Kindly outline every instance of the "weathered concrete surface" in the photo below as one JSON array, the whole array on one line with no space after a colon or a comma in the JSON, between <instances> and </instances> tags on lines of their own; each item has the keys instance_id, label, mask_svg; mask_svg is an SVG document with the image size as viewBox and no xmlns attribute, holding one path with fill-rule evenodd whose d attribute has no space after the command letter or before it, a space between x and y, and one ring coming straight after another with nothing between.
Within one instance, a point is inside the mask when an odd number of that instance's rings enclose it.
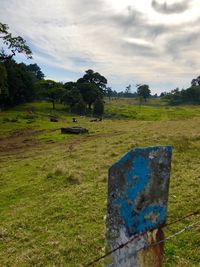
<instances>
[{"instance_id":1,"label":"weathered concrete surface","mask_svg":"<svg viewBox=\"0 0 200 267\"><path fill-rule=\"evenodd\" d=\"M109 266L116 267L131 267L136 266L154 267L161 266L162 262L163 248L163 244L153 246L147 250L141 249L149 245L163 239L164 235L161 228L164 224L166 219L171 162L172 148L169 146L137 148L128 153L120 160L110 168L109 172L108 191L108 204L106 224L107 230L106 234L107 244L107 249L112 250L122 243L126 243L129 239L138 234L145 233L144 235L135 239L132 243L112 254Z\"/></svg>"}]
</instances>

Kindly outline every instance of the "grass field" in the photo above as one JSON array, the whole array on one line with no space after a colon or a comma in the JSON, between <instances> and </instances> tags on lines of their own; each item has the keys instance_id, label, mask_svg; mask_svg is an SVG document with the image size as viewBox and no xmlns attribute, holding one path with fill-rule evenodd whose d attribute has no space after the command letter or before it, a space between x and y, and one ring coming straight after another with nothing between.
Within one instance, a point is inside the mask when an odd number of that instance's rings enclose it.
<instances>
[{"instance_id":1,"label":"grass field","mask_svg":"<svg viewBox=\"0 0 200 267\"><path fill-rule=\"evenodd\" d=\"M147 106L140 106L132 100L122 100L106 101L106 118L101 122L90 122L90 118L84 117L79 117L77 125L89 128L89 135L72 136L60 134L60 127L74 125L71 121L72 116L67 113L63 106L57 104L55 114L60 118L58 123L49 122L49 114L52 114L51 104L45 103L33 103L20 106L0 113L1 130L0 137L0 266L66 266L73 267L82 265L104 253L105 241L105 219L107 200L107 174L108 168L132 148L137 147L173 144L173 153L172 170L169 199L168 223L199 209L200 203L200 106L170 107L157 102ZM165 267L177 266L184 267L200 266L200 229L198 227L165 243ZM166 235L170 235L187 225L197 221L199 217L195 216L173 225L165 230ZM95 266L104 266L102 262Z\"/></svg>"}]
</instances>

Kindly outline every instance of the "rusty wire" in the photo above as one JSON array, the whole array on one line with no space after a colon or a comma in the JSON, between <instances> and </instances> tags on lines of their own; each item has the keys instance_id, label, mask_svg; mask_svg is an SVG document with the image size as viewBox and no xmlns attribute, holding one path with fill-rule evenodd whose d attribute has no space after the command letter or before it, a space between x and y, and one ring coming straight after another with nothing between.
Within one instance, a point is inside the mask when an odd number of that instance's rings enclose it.
<instances>
[{"instance_id":1,"label":"rusty wire","mask_svg":"<svg viewBox=\"0 0 200 267\"><path fill-rule=\"evenodd\" d=\"M125 247L139 237L140 237L146 234L146 232L140 234L138 234L134 236L126 242L121 244L113 250L109 251L100 257L93 260L85 265L82 265L82 267L87 267L92 266L103 259L109 256L115 252ZM139 249L137 252L140 250L149 248L150 247L155 246L168 240L184 232L188 231L195 226L200 223L200 221L197 222L185 227L179 231L171 235L164 239L157 242L151 244L146 247ZM185 216L179 219L166 224L161 227L161 228L165 228L169 226L182 221L187 218L198 215L200 215L200 210L198 210Z\"/></svg>"}]
</instances>

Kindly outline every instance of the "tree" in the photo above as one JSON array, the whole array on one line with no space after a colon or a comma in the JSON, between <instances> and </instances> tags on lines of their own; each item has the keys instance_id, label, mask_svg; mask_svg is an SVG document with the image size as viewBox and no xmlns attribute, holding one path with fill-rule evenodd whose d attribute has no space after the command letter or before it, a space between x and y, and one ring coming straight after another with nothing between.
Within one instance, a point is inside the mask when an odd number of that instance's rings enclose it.
<instances>
[{"instance_id":1,"label":"tree","mask_svg":"<svg viewBox=\"0 0 200 267\"><path fill-rule=\"evenodd\" d=\"M92 108L92 105L95 101L98 98L102 98L102 95L98 88L95 84L87 82L83 83L78 84L78 88L81 94L84 101L88 106L89 110L93 109Z\"/></svg>"},{"instance_id":2,"label":"tree","mask_svg":"<svg viewBox=\"0 0 200 267\"><path fill-rule=\"evenodd\" d=\"M18 64L13 60L6 60L3 65L5 66L7 73L8 98L7 99L5 104L10 106L34 100L35 96L34 83L34 77L32 73L28 70L26 65L23 63Z\"/></svg>"},{"instance_id":3,"label":"tree","mask_svg":"<svg viewBox=\"0 0 200 267\"><path fill-rule=\"evenodd\" d=\"M64 103L69 105L71 110L72 111L76 110L74 108L74 106L81 101L79 100L82 100L82 96L79 90L75 87L74 88L66 90L65 88L64 94L62 99Z\"/></svg>"},{"instance_id":4,"label":"tree","mask_svg":"<svg viewBox=\"0 0 200 267\"><path fill-rule=\"evenodd\" d=\"M35 78L39 80L43 80L45 76L43 72L42 72L40 67L35 63L36 64L31 64L26 67L34 74Z\"/></svg>"},{"instance_id":5,"label":"tree","mask_svg":"<svg viewBox=\"0 0 200 267\"><path fill-rule=\"evenodd\" d=\"M137 85L137 92L138 96L142 97L142 99L143 97L146 103L148 97L150 97L151 92L148 85L144 84L140 85Z\"/></svg>"},{"instance_id":6,"label":"tree","mask_svg":"<svg viewBox=\"0 0 200 267\"><path fill-rule=\"evenodd\" d=\"M94 70L88 69L90 70L85 71L85 75L81 78L77 80L77 83L91 83L95 85L101 92L101 93L105 93L107 81L107 79L103 76L97 72L92 71Z\"/></svg>"},{"instance_id":7,"label":"tree","mask_svg":"<svg viewBox=\"0 0 200 267\"><path fill-rule=\"evenodd\" d=\"M10 34L8 25L4 24L0 22L0 39L1 39L3 43L3 47L1 48L0 55L0 61L4 62L5 61L14 58L12 57L16 55L16 53L19 53L26 54L24 55L28 58L32 58L32 53L29 47L26 43L26 42L21 36L13 37L11 33Z\"/></svg>"},{"instance_id":8,"label":"tree","mask_svg":"<svg viewBox=\"0 0 200 267\"><path fill-rule=\"evenodd\" d=\"M191 86L196 86L200 85L200 76L199 76L196 78L192 79L191 84Z\"/></svg>"},{"instance_id":9,"label":"tree","mask_svg":"<svg viewBox=\"0 0 200 267\"><path fill-rule=\"evenodd\" d=\"M124 97L131 97L132 96L131 89L131 84L129 84L126 88L124 93Z\"/></svg>"},{"instance_id":10,"label":"tree","mask_svg":"<svg viewBox=\"0 0 200 267\"><path fill-rule=\"evenodd\" d=\"M126 94L130 94L131 92L131 84L129 84L126 88L125 92Z\"/></svg>"},{"instance_id":11,"label":"tree","mask_svg":"<svg viewBox=\"0 0 200 267\"><path fill-rule=\"evenodd\" d=\"M61 87L60 83L56 83L55 81L51 80L42 80L38 82L39 94L41 96L47 100L48 101L52 103L53 107L54 110L55 108L55 103L63 98L64 92L65 94L65 89L62 87Z\"/></svg>"},{"instance_id":12,"label":"tree","mask_svg":"<svg viewBox=\"0 0 200 267\"><path fill-rule=\"evenodd\" d=\"M106 87L106 95L108 96L109 100L110 100L113 92L111 88L112 87Z\"/></svg>"},{"instance_id":13,"label":"tree","mask_svg":"<svg viewBox=\"0 0 200 267\"><path fill-rule=\"evenodd\" d=\"M93 111L94 115L100 116L103 115L104 111L104 104L102 99L101 98L97 98L94 103L94 107Z\"/></svg>"},{"instance_id":14,"label":"tree","mask_svg":"<svg viewBox=\"0 0 200 267\"><path fill-rule=\"evenodd\" d=\"M2 64L0 64L0 109L4 107L6 99L7 99L8 95L7 78L7 71L4 65Z\"/></svg>"}]
</instances>

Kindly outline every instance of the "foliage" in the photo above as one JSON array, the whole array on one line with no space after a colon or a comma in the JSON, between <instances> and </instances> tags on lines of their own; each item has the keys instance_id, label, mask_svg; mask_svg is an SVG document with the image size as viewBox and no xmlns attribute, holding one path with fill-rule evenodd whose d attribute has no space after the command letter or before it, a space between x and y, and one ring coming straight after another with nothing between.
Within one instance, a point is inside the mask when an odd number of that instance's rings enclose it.
<instances>
[{"instance_id":1,"label":"foliage","mask_svg":"<svg viewBox=\"0 0 200 267\"><path fill-rule=\"evenodd\" d=\"M82 96L79 90L75 87L74 87L71 89L66 90L62 99L65 104L69 105L71 110L72 110L75 105L82 99Z\"/></svg>"},{"instance_id":2,"label":"foliage","mask_svg":"<svg viewBox=\"0 0 200 267\"><path fill-rule=\"evenodd\" d=\"M0 22L0 37L4 45L5 46L1 48L0 55L0 61L10 60L12 57L16 55L16 53L19 53L26 54L24 55L28 58L32 58L32 53L28 45L27 45L25 40L21 37L20 36L14 37L12 35L9 31L9 26Z\"/></svg>"},{"instance_id":3,"label":"foliage","mask_svg":"<svg viewBox=\"0 0 200 267\"><path fill-rule=\"evenodd\" d=\"M93 84L103 93L105 92L107 81L107 79L103 76L97 72L92 71L94 70L88 69L90 70L85 71L85 73L83 77L77 80L77 83L89 83Z\"/></svg>"},{"instance_id":4,"label":"foliage","mask_svg":"<svg viewBox=\"0 0 200 267\"><path fill-rule=\"evenodd\" d=\"M142 97L143 99L144 97L145 103L147 100L148 97L149 99L151 92L148 85L145 84L139 85L138 84L137 91L138 96Z\"/></svg>"},{"instance_id":5,"label":"foliage","mask_svg":"<svg viewBox=\"0 0 200 267\"><path fill-rule=\"evenodd\" d=\"M30 70L34 75L37 80L43 80L45 76L43 72L42 72L40 67L35 63L36 64L31 64L27 66L28 70Z\"/></svg>"},{"instance_id":6,"label":"foliage","mask_svg":"<svg viewBox=\"0 0 200 267\"><path fill-rule=\"evenodd\" d=\"M101 98L97 98L94 103L94 107L93 111L94 115L100 116L103 115L104 111L104 104L102 99Z\"/></svg>"},{"instance_id":7,"label":"foliage","mask_svg":"<svg viewBox=\"0 0 200 267\"><path fill-rule=\"evenodd\" d=\"M199 76L196 78L192 79L191 84L191 86L196 86L200 85L200 76Z\"/></svg>"},{"instance_id":8,"label":"foliage","mask_svg":"<svg viewBox=\"0 0 200 267\"><path fill-rule=\"evenodd\" d=\"M88 106L89 110L93 109L92 108L92 104L96 101L97 98L101 98L102 96L96 85L92 83L86 82L84 83L82 83L78 84L78 88L81 94L83 99Z\"/></svg>"},{"instance_id":9,"label":"foliage","mask_svg":"<svg viewBox=\"0 0 200 267\"><path fill-rule=\"evenodd\" d=\"M170 105L174 105L187 104L200 104L200 85L197 85L193 86L189 87L191 88L179 90L178 88L175 89L170 92L163 95L163 98L167 100Z\"/></svg>"},{"instance_id":10,"label":"foliage","mask_svg":"<svg viewBox=\"0 0 200 267\"><path fill-rule=\"evenodd\" d=\"M11 106L14 105L25 102L28 102L33 100L35 96L34 85L34 77L31 72L27 69L27 66L23 63L18 64L13 60L7 60L4 64L7 74L8 95L8 96L4 104Z\"/></svg>"},{"instance_id":11,"label":"foliage","mask_svg":"<svg viewBox=\"0 0 200 267\"><path fill-rule=\"evenodd\" d=\"M31 64L27 66L23 63L17 64L12 58L18 53L22 53L28 58L32 58L32 53L25 40L21 36L13 37L9 30L9 26L0 22L0 38L2 41L2 46L0 50L0 109L10 106L34 100L36 95L35 92L35 88L34 84L36 80L45 78L41 70L37 64Z\"/></svg>"},{"instance_id":12,"label":"foliage","mask_svg":"<svg viewBox=\"0 0 200 267\"><path fill-rule=\"evenodd\" d=\"M48 101L52 103L53 110L54 108L55 110L55 103L63 98L65 92L64 88L59 85L61 84L54 82L56 81L50 80L42 80L37 83L39 88L39 94L43 97Z\"/></svg>"},{"instance_id":13,"label":"foliage","mask_svg":"<svg viewBox=\"0 0 200 267\"><path fill-rule=\"evenodd\" d=\"M6 69L4 65L0 63L0 108L5 106L4 105L4 104L8 96L7 78L7 73Z\"/></svg>"},{"instance_id":14,"label":"foliage","mask_svg":"<svg viewBox=\"0 0 200 267\"><path fill-rule=\"evenodd\" d=\"M69 105L71 110L71 111L80 113L85 112L87 106L88 112L91 113L92 109L92 107L97 99L103 99L103 95L106 89L106 85L107 81L105 77L104 77L98 73L93 71L94 70L87 70L83 77L78 79L77 82L68 82L63 85L63 86L66 90L66 91L63 97L63 101L64 103Z\"/></svg>"},{"instance_id":15,"label":"foliage","mask_svg":"<svg viewBox=\"0 0 200 267\"><path fill-rule=\"evenodd\" d=\"M86 112L86 104L81 97L78 102L73 106L72 111L72 112L76 113L80 115L84 115Z\"/></svg>"}]
</instances>

